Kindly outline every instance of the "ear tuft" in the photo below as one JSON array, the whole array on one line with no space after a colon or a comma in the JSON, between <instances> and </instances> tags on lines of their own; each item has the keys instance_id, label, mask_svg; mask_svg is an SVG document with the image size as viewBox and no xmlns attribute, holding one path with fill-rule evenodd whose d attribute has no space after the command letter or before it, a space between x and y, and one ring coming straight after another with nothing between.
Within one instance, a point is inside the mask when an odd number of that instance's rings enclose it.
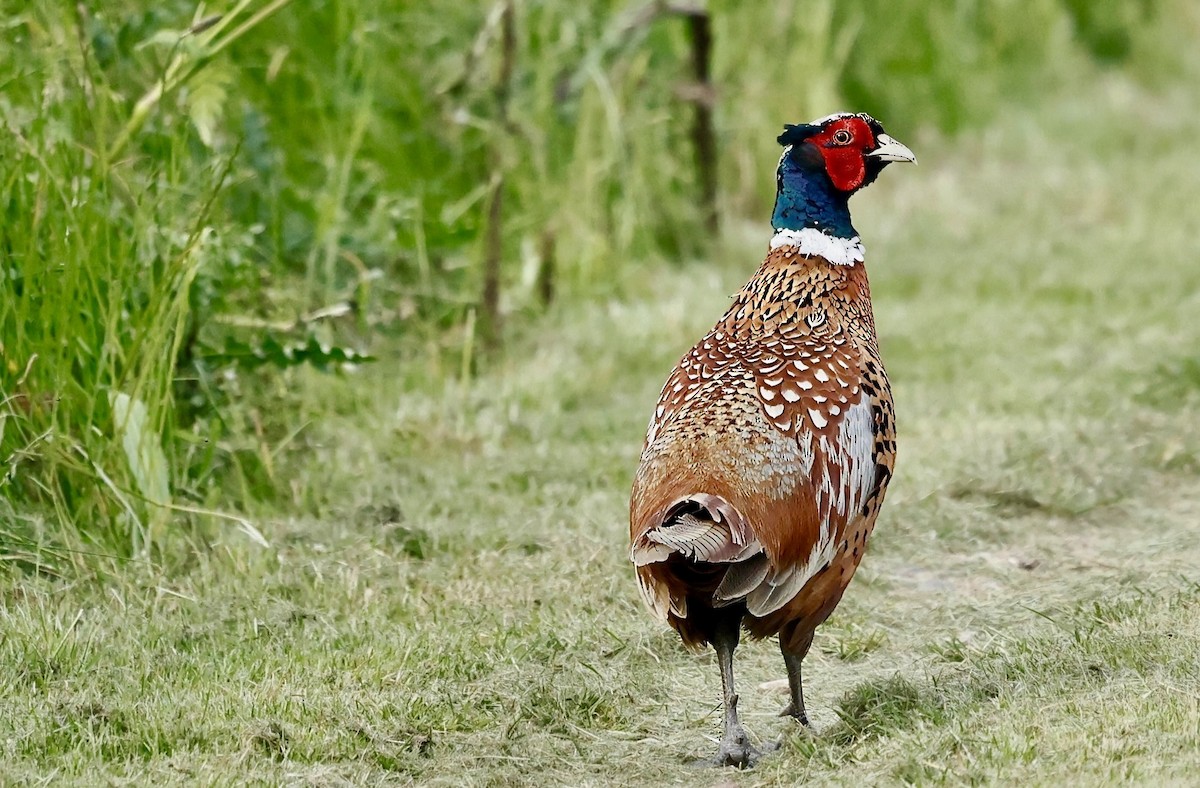
<instances>
[{"instance_id":1,"label":"ear tuft","mask_svg":"<svg viewBox=\"0 0 1200 788\"><path fill-rule=\"evenodd\" d=\"M814 134L820 131L820 127L809 124L785 124L784 131L777 139L778 143L783 146L794 145L801 143Z\"/></svg>"}]
</instances>

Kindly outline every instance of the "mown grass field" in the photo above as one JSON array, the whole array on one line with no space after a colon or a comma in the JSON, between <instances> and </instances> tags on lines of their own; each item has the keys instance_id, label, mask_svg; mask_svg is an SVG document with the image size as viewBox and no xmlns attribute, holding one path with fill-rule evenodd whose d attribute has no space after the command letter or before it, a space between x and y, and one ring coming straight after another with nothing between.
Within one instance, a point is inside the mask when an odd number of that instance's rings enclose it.
<instances>
[{"instance_id":1,"label":"mown grass field","mask_svg":"<svg viewBox=\"0 0 1200 788\"><path fill-rule=\"evenodd\" d=\"M624 266L606 297L564 302L512 338L504 359L476 378L401 372L386 359L351 376L298 375L290 490L296 500L321 500L327 517L256 517L266 548L232 525L204 550L170 550L158 561L127 560L102 576L0 573L0 782L58 784L782 785L787 784L1188 784L1200 769L1200 267L1200 170L1195 161L1200 115L1188 90L1146 90L1115 74L1068 97L1033 105L952 140L888 129L918 152L920 168L890 171L856 201L856 222L866 241L882 344L897 399L901 449L897 473L865 565L805 664L813 735L780 721L782 664L773 643L745 643L738 652L744 721L754 737L785 743L751 772L699 770L687 763L710 752L719 729L718 674L712 655L692 656L642 611L626 558L626 497L649 410L665 373L758 263L767 240L766 220L731 230L722 246L687 264Z\"/></svg>"}]
</instances>

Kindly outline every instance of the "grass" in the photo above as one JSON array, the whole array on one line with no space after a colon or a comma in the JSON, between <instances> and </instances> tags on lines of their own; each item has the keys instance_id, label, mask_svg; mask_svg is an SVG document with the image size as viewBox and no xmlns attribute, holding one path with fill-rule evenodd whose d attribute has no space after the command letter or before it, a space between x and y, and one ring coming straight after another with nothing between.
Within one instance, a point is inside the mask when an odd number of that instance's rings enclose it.
<instances>
[{"instance_id":1,"label":"grass","mask_svg":"<svg viewBox=\"0 0 1200 788\"><path fill-rule=\"evenodd\" d=\"M476 378L382 362L341 379L293 369L287 387L266 392L293 428L288 450L272 456L290 499L254 518L268 548L231 525L197 543L176 539L157 562L133 560L59 578L37 570L36 554L0 577L0 781L181 783L509 785L700 784L1086 784L1187 782L1200 766L1194 743L1200 723L1200 534L1200 408L1197 221L1188 207L1200 199L1193 147L1200 119L1186 90L1149 92L1112 73L1072 96L1010 114L986 130L951 141L932 132L911 140L922 166L889 173L857 201L855 221L866 237L880 333L899 408L900 464L867 561L805 665L815 735L789 729L777 717L783 668L773 644L744 644L738 663L746 724L755 736L786 743L751 773L697 771L686 762L707 753L720 723L714 658L688 654L641 610L625 554L627 490L648 411L667 368L714 319L763 253L765 224L731 228L724 244L687 266L629 265L613 273L612 297L561 303L513 339L513 350Z\"/></svg>"},{"instance_id":2,"label":"grass","mask_svg":"<svg viewBox=\"0 0 1200 788\"><path fill-rule=\"evenodd\" d=\"M1102 15L1077 0L929 4L917 1L711 4L711 85L693 85L693 25L671 3L492 0L432 5L391 0L249 0L77 3L0 1L6 45L0 49L0 159L6 162L0 195L0 551L57 557L55 572L89 571L70 558L78 550L160 561L182 541L200 545L240 516L321 515L345 496L281 471L305 459L307 420L326 420L298 366L342 367L374 352L401 369L404 390L427 391L420 379L466 379L494 363L482 350L537 329L551 292L563 301L560 325L579 301L634 293L641 265L708 256L712 232L697 194L713 174L725 226L768 212L779 124L825 114L842 104L873 112L896 131L972 129L999 122L1014 103L1035 105L1110 68L1159 88L1178 83L1190 52L1196 14L1185 0L1114 0ZM697 108L711 103L715 153L692 124ZM349 398L331 393L323 401L337 414ZM460 414L472 413L469 395L455 393Z\"/></svg>"}]
</instances>

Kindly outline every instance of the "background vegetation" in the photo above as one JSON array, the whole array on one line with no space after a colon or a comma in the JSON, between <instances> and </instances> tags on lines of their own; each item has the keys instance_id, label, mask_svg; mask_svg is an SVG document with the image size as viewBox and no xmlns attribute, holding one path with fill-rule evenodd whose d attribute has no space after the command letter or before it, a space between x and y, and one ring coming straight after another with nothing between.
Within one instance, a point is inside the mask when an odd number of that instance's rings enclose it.
<instances>
[{"instance_id":1,"label":"background vegetation","mask_svg":"<svg viewBox=\"0 0 1200 788\"><path fill-rule=\"evenodd\" d=\"M0 559L0 741L9 778L211 781L253 771L269 782L393 781L603 783L635 762L648 782L697 781L680 762L698 754L715 725L715 665L685 654L639 610L622 551L625 497L649 405L665 372L762 256L779 126L846 107L870 111L922 158L919 170L890 174L855 206L869 245L884 349L900 403L903 457L866 572L821 640L810 678L819 736L797 736L745 783L815 779L929 781L1181 780L1198 766L1187 739L1199 729L1194 530L1200 461L1195 185L1197 11L1179 0L1001 2L712 3L709 84L696 83L694 7L662 3L231 1L222 5L0 2L6 46L0 48ZM746 646L747 688L782 675L772 647ZM776 737L773 695L750 689L752 730ZM697 161L696 109L712 110L716 159ZM717 226L704 195L715 173Z\"/></svg>"}]
</instances>

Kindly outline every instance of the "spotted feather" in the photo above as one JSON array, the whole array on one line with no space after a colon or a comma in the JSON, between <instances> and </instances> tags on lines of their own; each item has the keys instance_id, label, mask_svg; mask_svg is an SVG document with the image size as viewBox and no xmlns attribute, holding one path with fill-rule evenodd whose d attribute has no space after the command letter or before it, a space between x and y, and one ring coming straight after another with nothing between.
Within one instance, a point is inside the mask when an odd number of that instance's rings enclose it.
<instances>
[{"instance_id":1,"label":"spotted feather","mask_svg":"<svg viewBox=\"0 0 1200 788\"><path fill-rule=\"evenodd\" d=\"M867 282L861 266L838 266L783 245L771 252L755 277L738 293L725 317L682 358L665 383L649 426L631 506L633 557L643 581L647 599L688 597L671 556L720 555L725 567L702 593L707 606L747 605L750 631L768 636L797 608L821 609L827 588L815 580L836 566L839 577L831 592L839 597L860 559L894 463L892 406L876 343ZM699 523L663 517L662 508L650 508L655 500L676 500L701 491L747 524L752 534L736 546L728 529L707 525L722 518L701 512ZM688 639L688 622L657 608Z\"/></svg>"}]
</instances>

